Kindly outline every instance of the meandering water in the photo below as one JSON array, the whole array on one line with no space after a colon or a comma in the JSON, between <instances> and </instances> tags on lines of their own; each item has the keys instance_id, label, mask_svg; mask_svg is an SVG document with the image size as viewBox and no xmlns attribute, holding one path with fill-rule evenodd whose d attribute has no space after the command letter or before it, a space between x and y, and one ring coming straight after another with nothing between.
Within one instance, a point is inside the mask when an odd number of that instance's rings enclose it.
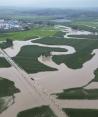
<instances>
[{"instance_id":1,"label":"meandering water","mask_svg":"<svg viewBox=\"0 0 98 117\"><path fill-rule=\"evenodd\" d=\"M97 67L98 69L98 49L92 51L95 54L92 59L83 64L83 67L80 69L75 70L73 69L68 68L65 64L61 63L63 64L58 65L52 61L52 57L49 60L43 61L41 56L38 58L39 62L40 62L48 66L53 67L58 69L58 71L46 72L41 72L34 74L30 74L30 76L34 77L34 79L38 81L40 85L46 89L49 94L54 93L62 92L64 88L65 89L76 87L78 87L82 86L86 84L94 78L94 69L95 71ZM37 93L32 89L32 90L27 87L25 83L25 81L23 81L21 76L18 73L13 67L9 67L11 68L0 68L0 76L8 79L15 82L15 86L21 90L21 92L17 94L15 94L15 103L11 106L5 111L0 115L0 117L12 117L10 116L16 117L17 113L23 110L25 110L33 107L38 106L45 104L39 97ZM5 49L6 53L11 57L15 57L20 51L23 46L30 45L35 45L43 47L58 48L62 48L68 51L63 52L52 52L52 56L56 55L61 55L72 54L76 52L74 48L66 45L49 45L36 43L32 43L30 39L29 41L14 41L14 45L13 48L9 48ZM83 103L81 102L85 102L83 100L77 101L79 100L75 101L62 100L62 101L55 99L63 107L71 107L76 108L78 104L81 107L79 108L83 107ZM86 101L84 106L90 108L98 108L98 101L97 100L95 101L90 101L86 103ZM94 83L90 85L86 88L93 88L98 87L96 83L96 87ZM32 99L30 92L33 92Z\"/></svg>"}]
</instances>

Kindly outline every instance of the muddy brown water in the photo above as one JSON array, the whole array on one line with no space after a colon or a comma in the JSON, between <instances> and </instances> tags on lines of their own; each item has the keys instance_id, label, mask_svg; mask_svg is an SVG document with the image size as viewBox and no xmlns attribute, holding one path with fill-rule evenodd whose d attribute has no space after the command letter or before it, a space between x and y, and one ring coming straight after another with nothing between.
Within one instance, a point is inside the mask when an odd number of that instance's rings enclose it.
<instances>
[{"instance_id":1,"label":"muddy brown water","mask_svg":"<svg viewBox=\"0 0 98 117\"><path fill-rule=\"evenodd\" d=\"M33 76L35 80L39 81L38 82L49 94L61 92L65 89L83 86L84 85L94 78L94 72L98 66L98 49L92 51L94 52L95 54L92 59L83 64L83 68L74 70L69 68L64 64L58 65L53 62L51 57L49 60L43 61L41 55L38 59L40 62L48 66L53 67L58 69L58 71L50 72L42 72L34 74L30 74L30 76ZM9 68L0 68L0 77L3 77L15 82L15 86L21 90L21 92L17 94L15 94L15 103L11 106L5 111L1 114L0 113L0 117L16 117L18 112L31 108L38 106L48 104L41 99L40 100L38 93L37 95L36 91L30 88L26 85L25 80L24 82L21 75L19 75L19 74L15 68L11 67ZM74 48L69 46L55 45L47 45L43 44L33 43L30 41L14 41L14 45L13 49L9 48L5 50L8 55L12 57L16 56L20 51L21 49L21 47L28 45L35 45L43 47L62 48L64 48L68 50L67 52L52 52L52 55L62 55L75 53L75 49ZM59 100L55 99L62 107L69 108L97 108L98 110L98 101L96 100L88 101L90 100ZM94 88L98 88L98 83L93 83L86 87L90 89ZM32 91L32 95L31 93Z\"/></svg>"}]
</instances>

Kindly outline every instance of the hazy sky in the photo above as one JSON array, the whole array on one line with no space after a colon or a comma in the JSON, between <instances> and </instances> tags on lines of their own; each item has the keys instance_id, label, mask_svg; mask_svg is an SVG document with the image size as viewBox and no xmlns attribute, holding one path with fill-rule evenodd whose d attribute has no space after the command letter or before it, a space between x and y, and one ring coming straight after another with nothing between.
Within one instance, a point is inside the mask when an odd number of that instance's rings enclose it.
<instances>
[{"instance_id":1,"label":"hazy sky","mask_svg":"<svg viewBox=\"0 0 98 117\"><path fill-rule=\"evenodd\" d=\"M0 0L0 6L23 6L38 7L53 7L51 8L56 7L62 8L73 7L98 7L98 0Z\"/></svg>"}]
</instances>

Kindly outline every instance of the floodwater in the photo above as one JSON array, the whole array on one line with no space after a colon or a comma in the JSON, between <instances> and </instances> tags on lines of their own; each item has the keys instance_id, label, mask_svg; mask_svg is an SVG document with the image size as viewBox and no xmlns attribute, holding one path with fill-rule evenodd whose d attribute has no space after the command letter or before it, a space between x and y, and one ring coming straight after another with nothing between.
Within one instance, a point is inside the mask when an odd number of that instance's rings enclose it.
<instances>
[{"instance_id":1,"label":"floodwater","mask_svg":"<svg viewBox=\"0 0 98 117\"><path fill-rule=\"evenodd\" d=\"M98 67L98 49L94 50L95 55L94 56L92 59L85 63L84 64L82 68L80 69L76 69L76 70L68 68L65 64L57 65L54 63L53 62L51 58L49 61L47 61L43 62L41 56L38 60L42 63L51 67L59 69L57 70L59 71L46 72L42 72L35 74L31 75L34 77L40 82L40 84L48 90L49 90L50 93L54 93L55 91L55 93L60 92L64 89L72 88L76 87L80 87L85 85L94 78L94 72Z\"/></svg>"},{"instance_id":2,"label":"floodwater","mask_svg":"<svg viewBox=\"0 0 98 117\"><path fill-rule=\"evenodd\" d=\"M52 57L44 62L41 55L38 59L41 63L42 63L48 66L59 69L57 71L43 72L38 73L34 74L30 74L30 76L34 77L35 80L45 89L46 89L49 94L61 92L65 89L83 86L93 79L94 77L94 72L98 66L98 49L94 50L93 49L93 54L95 54L92 59L83 64L83 67L80 69L76 69L76 70L68 68L64 63L63 65L63 63L59 65L55 64L52 60ZM38 106L47 104L47 102L44 102L39 96L36 91L32 89L29 87L28 86L25 81L15 68L11 67L9 68L0 68L0 77L3 77L15 82L15 86L21 90L21 92L17 94L15 94L15 103L12 105L5 111L0 115L0 117L16 117L18 112L31 108ZM61 45L48 45L36 43L32 43L31 41L14 41L14 45L13 48L11 48L5 49L6 53L11 57L13 57L15 56L20 52L21 48L22 47L28 45L35 45L43 47L59 48L63 48L68 51L62 52L52 52L52 56L55 55L61 55L72 54L76 52L74 48L69 46ZM72 101L64 100L59 100L55 99L62 107L71 108L97 108L98 110L98 101L96 100L89 101L83 100L74 100L76 101L70 100ZM98 87L96 83L93 83L86 87L90 89Z\"/></svg>"},{"instance_id":3,"label":"floodwater","mask_svg":"<svg viewBox=\"0 0 98 117\"><path fill-rule=\"evenodd\" d=\"M16 94L15 95L15 103L11 105L10 106L9 108L2 113L1 112L0 117L16 117L19 112L24 110L39 106L44 105L48 104L46 103L48 102L44 102L40 97L39 99L39 96L35 90L32 88L31 90L31 87L29 87L23 78L17 71L15 68L11 67L9 68L4 68L0 69L0 77L7 78L7 79L15 82L15 86L20 89L21 92Z\"/></svg>"}]
</instances>

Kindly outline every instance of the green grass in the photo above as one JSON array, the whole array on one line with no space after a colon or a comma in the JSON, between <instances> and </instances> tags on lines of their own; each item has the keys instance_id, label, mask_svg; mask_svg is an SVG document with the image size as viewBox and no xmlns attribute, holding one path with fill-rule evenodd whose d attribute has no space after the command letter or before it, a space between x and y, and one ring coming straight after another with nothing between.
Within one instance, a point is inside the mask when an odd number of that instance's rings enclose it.
<instances>
[{"instance_id":1,"label":"green grass","mask_svg":"<svg viewBox=\"0 0 98 117\"><path fill-rule=\"evenodd\" d=\"M98 21L75 21L73 22L72 23L72 24L79 25L84 25L85 26L86 25L91 27L95 27L98 28Z\"/></svg>"},{"instance_id":2,"label":"green grass","mask_svg":"<svg viewBox=\"0 0 98 117\"><path fill-rule=\"evenodd\" d=\"M0 78L0 97L12 96L13 94L18 92L20 91L16 88L15 87L14 82L8 80L3 78Z\"/></svg>"},{"instance_id":3,"label":"green grass","mask_svg":"<svg viewBox=\"0 0 98 117\"><path fill-rule=\"evenodd\" d=\"M72 22L68 25L74 28L77 28L81 30L84 30L94 32L98 32L98 21L74 21Z\"/></svg>"},{"instance_id":4,"label":"green grass","mask_svg":"<svg viewBox=\"0 0 98 117\"><path fill-rule=\"evenodd\" d=\"M6 58L0 58L0 68L11 67L11 65L4 59Z\"/></svg>"},{"instance_id":5,"label":"green grass","mask_svg":"<svg viewBox=\"0 0 98 117\"><path fill-rule=\"evenodd\" d=\"M3 97L12 96L16 93L20 92L18 91L20 90L16 88L14 82L8 80L4 78L1 78L0 76L0 113L6 109L6 107L5 103L6 103L4 99L2 99Z\"/></svg>"},{"instance_id":6,"label":"green grass","mask_svg":"<svg viewBox=\"0 0 98 117\"><path fill-rule=\"evenodd\" d=\"M95 75L95 77L93 81L96 82L98 82L98 69L96 69L94 73Z\"/></svg>"},{"instance_id":7,"label":"green grass","mask_svg":"<svg viewBox=\"0 0 98 117\"><path fill-rule=\"evenodd\" d=\"M38 107L28 110L21 112L16 116L18 117L56 117L56 116L48 106L41 106L43 107Z\"/></svg>"},{"instance_id":8,"label":"green grass","mask_svg":"<svg viewBox=\"0 0 98 117\"><path fill-rule=\"evenodd\" d=\"M49 37L45 38L42 38L44 39L33 41L35 42L52 45L68 45L74 47L76 49L76 53L68 55L54 56L53 59L57 64L65 63L69 68L76 69L81 68L83 64L84 63L89 60L94 56L90 54L92 53L92 51L97 48L98 48L98 40L90 40L82 39L84 40L74 39L69 39L54 37Z\"/></svg>"},{"instance_id":9,"label":"green grass","mask_svg":"<svg viewBox=\"0 0 98 117\"><path fill-rule=\"evenodd\" d=\"M96 109L63 109L64 113L65 111L69 117L98 117L98 110Z\"/></svg>"},{"instance_id":10,"label":"green grass","mask_svg":"<svg viewBox=\"0 0 98 117\"><path fill-rule=\"evenodd\" d=\"M0 113L3 112L4 108L7 108L5 107L4 107L4 103L5 103L4 99L0 98Z\"/></svg>"},{"instance_id":11,"label":"green grass","mask_svg":"<svg viewBox=\"0 0 98 117\"><path fill-rule=\"evenodd\" d=\"M53 71L57 70L57 69L49 67L43 64L38 61L38 57L42 54L46 54L52 51L64 51L62 52L67 51L65 49L53 48L44 47L34 46L26 46L22 47L22 48L20 52L17 56L13 58L17 64L23 68L26 72L31 73L35 73L43 71Z\"/></svg>"},{"instance_id":12,"label":"green grass","mask_svg":"<svg viewBox=\"0 0 98 117\"><path fill-rule=\"evenodd\" d=\"M33 37L38 36L43 37L50 36L54 35L57 31L57 30L53 28L55 27L48 27L50 26L47 27L33 28L31 30L25 31L16 32L4 33L0 34L0 41L3 41L7 39L5 38L9 38L13 40L25 40L35 38Z\"/></svg>"},{"instance_id":13,"label":"green grass","mask_svg":"<svg viewBox=\"0 0 98 117\"><path fill-rule=\"evenodd\" d=\"M36 21L41 21L44 20L42 21L47 20L52 20L54 18L51 16L37 16L25 15L20 15L22 16L18 15L14 15L16 16L11 16L11 20L12 19L16 20L14 19L19 20L23 20Z\"/></svg>"},{"instance_id":14,"label":"green grass","mask_svg":"<svg viewBox=\"0 0 98 117\"><path fill-rule=\"evenodd\" d=\"M71 89L67 89L65 90L61 93L56 94L58 100L59 99L72 99L76 100L79 99L77 100L82 99L88 99L89 100L98 99L98 89L91 89L77 88L73 88Z\"/></svg>"},{"instance_id":15,"label":"green grass","mask_svg":"<svg viewBox=\"0 0 98 117\"><path fill-rule=\"evenodd\" d=\"M61 31L57 32L52 36L54 37L63 38L66 33Z\"/></svg>"},{"instance_id":16,"label":"green grass","mask_svg":"<svg viewBox=\"0 0 98 117\"><path fill-rule=\"evenodd\" d=\"M98 35L94 35L90 34L92 35L68 35L68 37L80 38L91 39L98 39Z\"/></svg>"}]
</instances>

